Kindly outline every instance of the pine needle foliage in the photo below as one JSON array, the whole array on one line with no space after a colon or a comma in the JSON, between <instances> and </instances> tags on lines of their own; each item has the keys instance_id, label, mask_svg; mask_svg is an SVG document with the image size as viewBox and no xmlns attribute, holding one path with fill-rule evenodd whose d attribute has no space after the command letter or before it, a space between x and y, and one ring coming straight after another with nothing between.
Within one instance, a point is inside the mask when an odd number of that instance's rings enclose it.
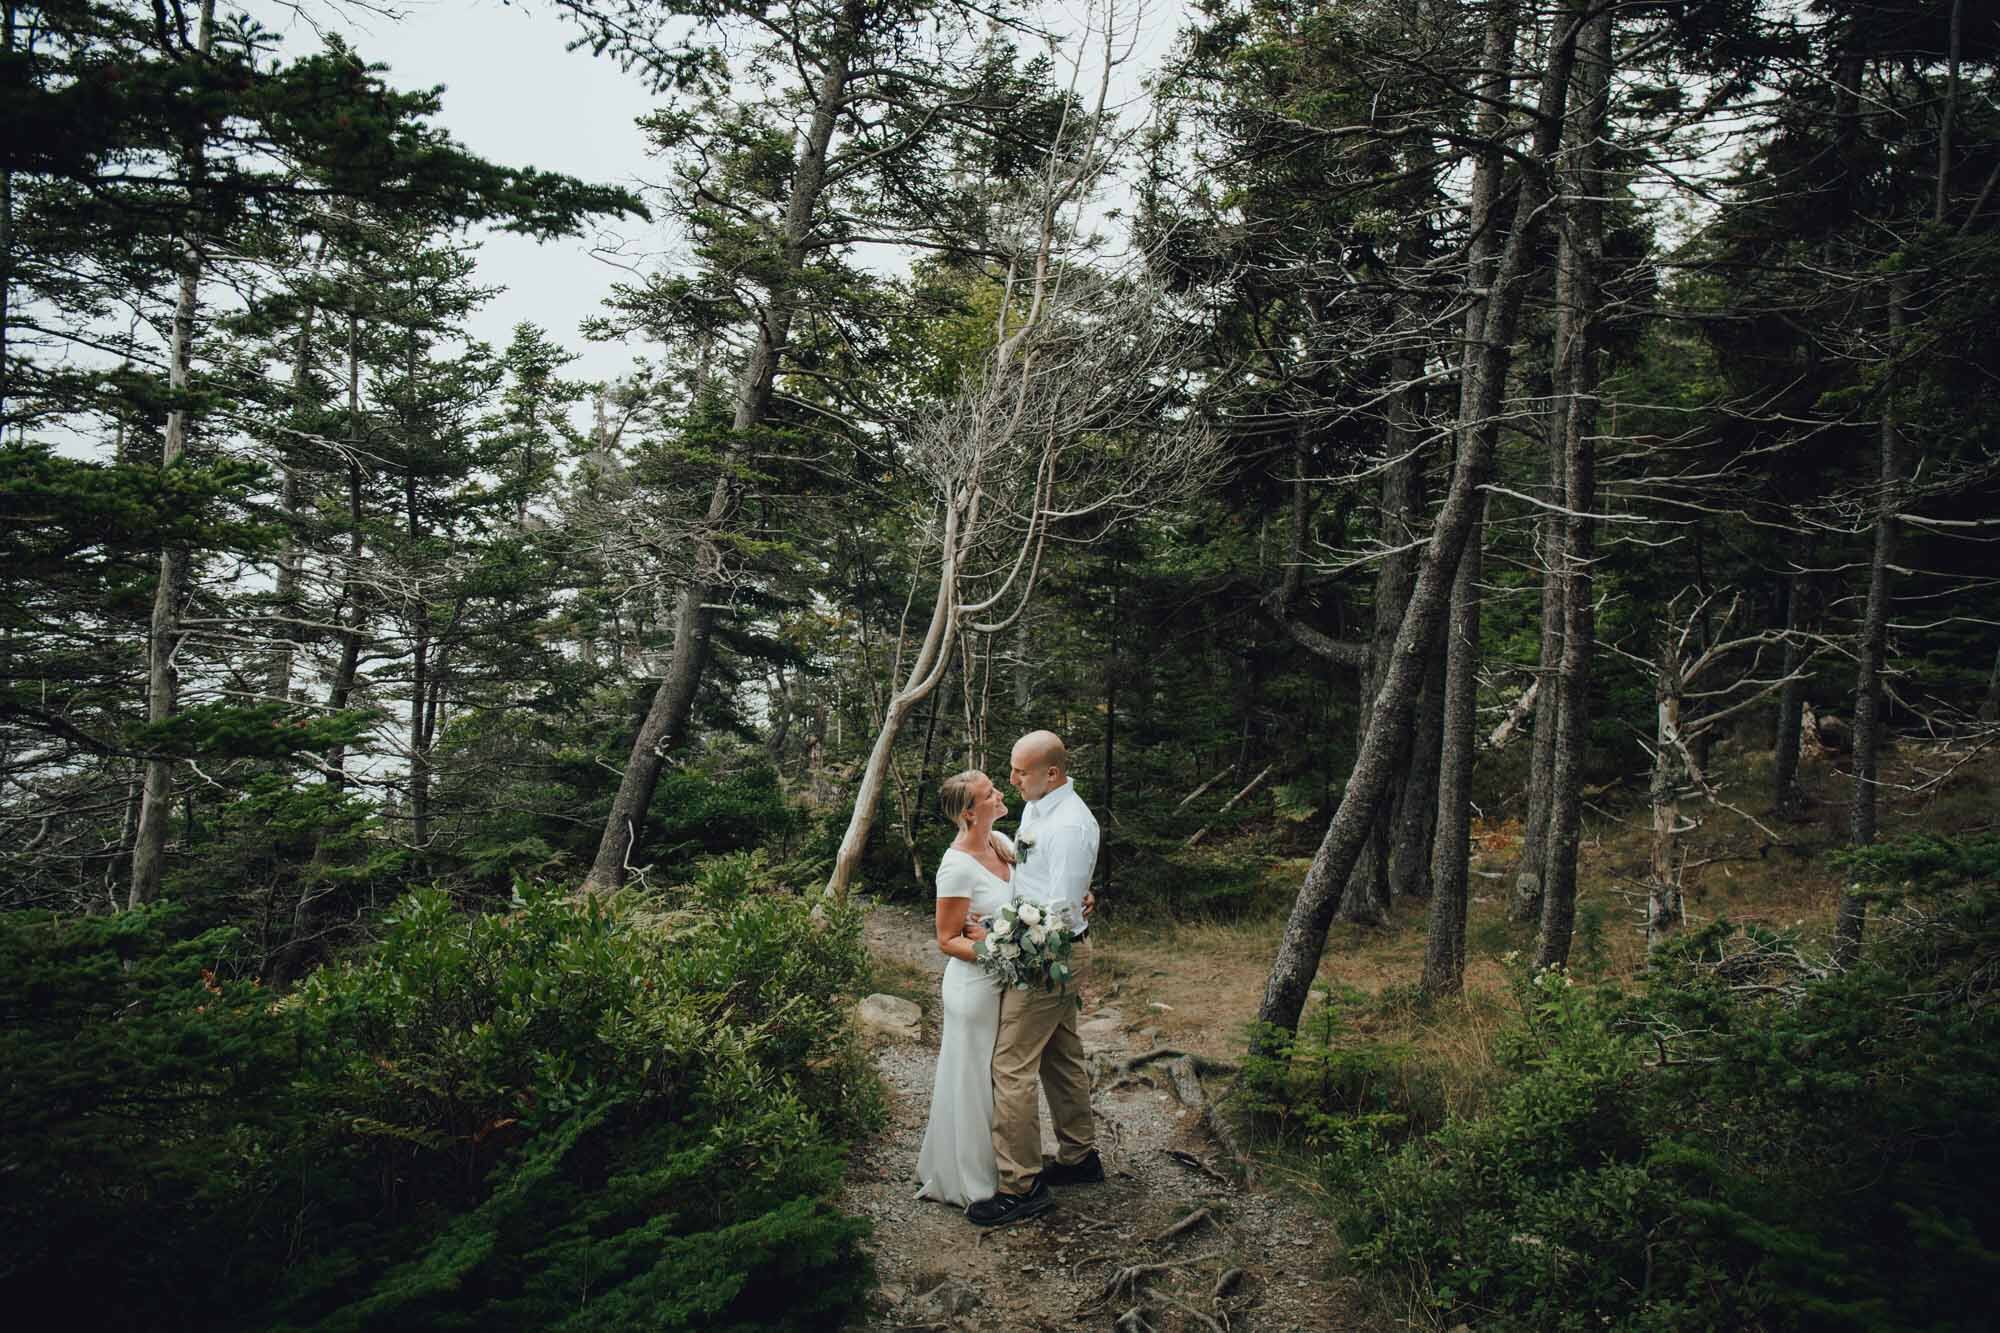
<instances>
[{"instance_id":1,"label":"pine needle foliage","mask_svg":"<svg viewBox=\"0 0 2000 1333\"><path fill-rule=\"evenodd\" d=\"M876 1111L842 1002L863 968L856 922L768 893L574 900L551 888L522 885L504 911L468 915L440 890L414 891L394 905L372 950L314 973L287 997L215 975L239 944L229 931L179 937L170 909L68 921L17 913L0 921L8 1110L18 1131L6 1150L4 1286L10 1297L71 1312L82 1327L361 1329L810 1329L839 1323L871 1279L855 1245L865 1225L828 1207L849 1140Z\"/></svg>"}]
</instances>

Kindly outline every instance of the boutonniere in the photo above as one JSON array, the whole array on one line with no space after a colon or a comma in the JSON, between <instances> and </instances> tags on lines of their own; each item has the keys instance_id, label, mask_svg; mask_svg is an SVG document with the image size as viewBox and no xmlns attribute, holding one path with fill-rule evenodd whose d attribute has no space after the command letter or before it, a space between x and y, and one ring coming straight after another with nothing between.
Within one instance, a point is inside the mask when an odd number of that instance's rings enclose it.
<instances>
[{"instance_id":1,"label":"boutonniere","mask_svg":"<svg viewBox=\"0 0 2000 1333\"><path fill-rule=\"evenodd\" d=\"M1017 863L1026 863L1036 844L1034 836L1028 833L1022 833L1015 838L1016 859Z\"/></svg>"}]
</instances>

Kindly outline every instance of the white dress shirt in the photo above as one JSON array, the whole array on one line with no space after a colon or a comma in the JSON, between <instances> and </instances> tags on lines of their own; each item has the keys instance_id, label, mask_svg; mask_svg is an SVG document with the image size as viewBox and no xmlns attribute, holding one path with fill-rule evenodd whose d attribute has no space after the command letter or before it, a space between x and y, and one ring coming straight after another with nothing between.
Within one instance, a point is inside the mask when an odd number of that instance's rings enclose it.
<instances>
[{"instance_id":1,"label":"white dress shirt","mask_svg":"<svg viewBox=\"0 0 2000 1333\"><path fill-rule=\"evenodd\" d=\"M1017 897L1068 903L1072 929L1081 935L1088 926L1082 908L1092 877L1100 839L1099 825L1069 779L1037 800L1025 803L1015 841L1025 852L1014 874Z\"/></svg>"}]
</instances>

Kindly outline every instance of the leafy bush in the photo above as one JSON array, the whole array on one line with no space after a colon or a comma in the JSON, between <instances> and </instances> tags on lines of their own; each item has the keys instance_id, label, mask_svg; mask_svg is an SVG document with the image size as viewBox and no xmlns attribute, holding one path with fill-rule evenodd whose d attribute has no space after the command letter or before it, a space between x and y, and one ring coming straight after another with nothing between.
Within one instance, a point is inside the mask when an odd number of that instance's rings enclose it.
<instances>
[{"instance_id":1,"label":"leafy bush","mask_svg":"<svg viewBox=\"0 0 2000 1333\"><path fill-rule=\"evenodd\" d=\"M649 810L649 843L663 860L684 855L691 851L710 854L752 848L771 841L787 839L801 827L802 817L782 791L775 769L762 764L734 773L709 773L696 768L672 769L662 775Z\"/></svg>"},{"instance_id":2,"label":"leafy bush","mask_svg":"<svg viewBox=\"0 0 2000 1333\"><path fill-rule=\"evenodd\" d=\"M2000 1203L1989 1183L2000 1162L2000 1027L1990 998L2000 971L2000 841L1961 846L1926 840L1853 854L1855 869L1880 885L1886 912L1867 958L1845 972L1826 969L1786 934L1719 923L1662 952L1638 997L1576 986L1564 973L1515 974L1521 1016L1502 1044L1513 1077L1486 1117L1451 1121L1433 1137L1397 1152L1366 1178L1343 1222L1351 1261L1436 1309L1493 1328L1927 1329L1962 1326L2000 1274Z\"/></svg>"},{"instance_id":3,"label":"leafy bush","mask_svg":"<svg viewBox=\"0 0 2000 1333\"><path fill-rule=\"evenodd\" d=\"M8 1067L47 1071L43 1084L9 1082L20 1166L8 1173L8 1292L92 1326L311 1328L810 1328L840 1322L869 1280L854 1245L864 1226L827 1208L847 1141L877 1110L843 1005L864 966L855 917L768 895L741 895L725 913L697 898L570 901L551 888L523 887L505 912L468 916L436 889L402 898L369 954L319 971L286 999L204 978L200 964L230 942L216 935L175 943L159 913L4 930L9 971ZM65 1049L81 1053L69 1085L58 1080Z\"/></svg>"}]
</instances>

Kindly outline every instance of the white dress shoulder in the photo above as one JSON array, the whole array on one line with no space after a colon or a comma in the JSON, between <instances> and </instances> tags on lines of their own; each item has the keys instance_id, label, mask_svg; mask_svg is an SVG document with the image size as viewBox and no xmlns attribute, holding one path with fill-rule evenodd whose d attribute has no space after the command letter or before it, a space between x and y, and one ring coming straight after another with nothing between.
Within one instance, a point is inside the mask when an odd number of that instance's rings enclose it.
<instances>
[{"instance_id":1,"label":"white dress shoulder","mask_svg":"<svg viewBox=\"0 0 2000 1333\"><path fill-rule=\"evenodd\" d=\"M998 1191L997 1168L991 1133L993 1098L991 1069L1000 1013L1001 989L974 963L949 958L941 985L942 1008L941 1039L929 1118L916 1169L923 1184L917 1196L962 1206L991 1197ZM948 847L940 862L936 881L938 898L970 898L972 912L989 919L1013 898L1013 887L967 853Z\"/></svg>"}]
</instances>

